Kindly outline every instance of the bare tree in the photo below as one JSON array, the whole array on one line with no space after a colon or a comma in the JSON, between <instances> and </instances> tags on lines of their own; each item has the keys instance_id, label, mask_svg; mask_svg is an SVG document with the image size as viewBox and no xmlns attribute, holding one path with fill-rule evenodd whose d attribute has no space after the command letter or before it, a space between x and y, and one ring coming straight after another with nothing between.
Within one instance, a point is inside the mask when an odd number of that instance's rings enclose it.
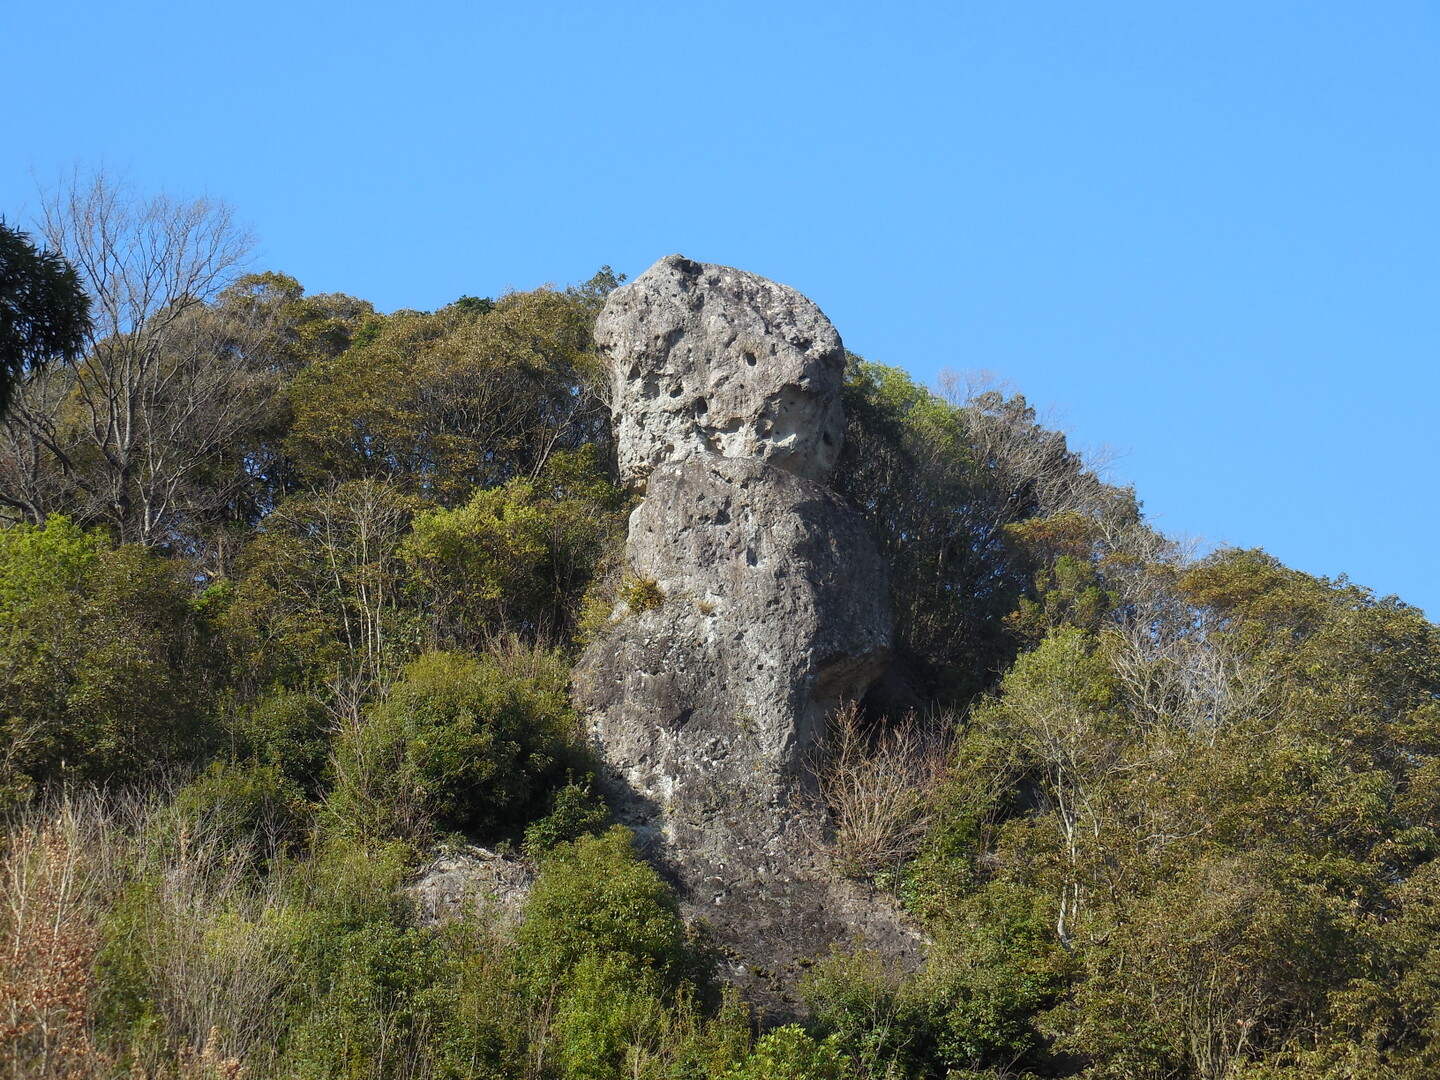
<instances>
[{"instance_id":1,"label":"bare tree","mask_svg":"<svg viewBox=\"0 0 1440 1080\"><path fill-rule=\"evenodd\" d=\"M253 244L227 205L204 198L185 202L162 194L143 199L101 171L87 177L75 172L44 198L41 227L47 242L73 262L91 295L93 328L86 358L77 365L49 370L22 387L0 445L0 501L25 518L40 520L63 504L88 519L109 522L121 542L164 542L186 485L264 404L264 375L235 337L235 330L205 308L238 274Z\"/></svg>"},{"instance_id":2,"label":"bare tree","mask_svg":"<svg viewBox=\"0 0 1440 1080\"><path fill-rule=\"evenodd\" d=\"M1095 514L1103 511L1113 491L1098 478L1107 463L1106 453L1081 455L1069 447L1064 432L1042 425L1034 408L1019 394L1011 391L986 371L964 376L944 370L938 380L938 396L963 416L971 449L980 465L991 475L993 487L1004 499L989 508L999 524L1007 524L1023 515L1037 512L1045 516L1070 511Z\"/></svg>"}]
</instances>

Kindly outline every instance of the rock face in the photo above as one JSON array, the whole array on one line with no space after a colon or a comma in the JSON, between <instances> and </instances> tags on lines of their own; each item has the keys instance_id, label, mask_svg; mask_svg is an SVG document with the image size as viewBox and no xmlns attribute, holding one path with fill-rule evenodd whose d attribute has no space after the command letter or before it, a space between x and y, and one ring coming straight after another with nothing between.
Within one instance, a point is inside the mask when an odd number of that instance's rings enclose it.
<instances>
[{"instance_id":1,"label":"rock face","mask_svg":"<svg viewBox=\"0 0 1440 1080\"><path fill-rule=\"evenodd\" d=\"M512 924L519 921L522 906L534 879L534 872L523 860L480 847L471 846L461 850L440 853L422 869L406 891L415 902L420 923L427 926L440 925L477 908L487 909L501 921Z\"/></svg>"},{"instance_id":2,"label":"rock face","mask_svg":"<svg viewBox=\"0 0 1440 1080\"><path fill-rule=\"evenodd\" d=\"M686 914L704 919L732 963L728 974L775 1015L790 1012L790 985L800 964L859 938L893 956L917 946L884 901L830 874L822 854L826 821L816 799L812 767L828 714L843 697L858 697L883 669L892 632L884 567L858 515L823 485L841 448L843 352L838 335L817 307L795 291L740 271L670 256L612 295L596 326L615 378L616 425L622 471L645 496L630 519L626 550L629 599L581 659L572 689L587 714L612 804L679 889Z\"/></svg>"},{"instance_id":3,"label":"rock face","mask_svg":"<svg viewBox=\"0 0 1440 1080\"><path fill-rule=\"evenodd\" d=\"M578 684L605 757L627 780L622 796L640 825L664 831L664 840L682 852L701 849L736 829L741 803L769 810L805 771L807 755L823 734L825 715L844 696L858 696L883 667L891 630L883 568L857 515L824 488L759 461L701 455L660 467L651 476L647 496L631 518L627 550L630 572L656 585L663 603L627 616L587 655Z\"/></svg>"},{"instance_id":4,"label":"rock face","mask_svg":"<svg viewBox=\"0 0 1440 1080\"><path fill-rule=\"evenodd\" d=\"M634 282L614 292L596 324L595 339L611 358L614 387L613 407L622 477L640 483L658 465L700 453L767 461L805 478L823 481L833 468L843 441L844 422L840 401L845 356L838 333L816 305L795 290L734 268L697 263L677 255L664 258Z\"/></svg>"}]
</instances>

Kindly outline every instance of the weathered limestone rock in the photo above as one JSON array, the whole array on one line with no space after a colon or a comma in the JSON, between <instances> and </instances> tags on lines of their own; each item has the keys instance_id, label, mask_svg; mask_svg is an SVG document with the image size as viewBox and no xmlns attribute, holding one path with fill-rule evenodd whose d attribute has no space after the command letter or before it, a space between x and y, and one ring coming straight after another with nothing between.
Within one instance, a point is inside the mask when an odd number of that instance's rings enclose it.
<instances>
[{"instance_id":1,"label":"weathered limestone rock","mask_svg":"<svg viewBox=\"0 0 1440 1080\"><path fill-rule=\"evenodd\" d=\"M801 965L858 940L903 960L918 944L884 900L833 876L823 857L826 816L817 803L812 766L827 715L843 697L858 697L883 669L892 632L885 569L858 515L823 485L841 448L843 352L838 335L816 306L795 291L743 272L670 256L612 295L596 327L616 380L616 421L622 470L646 495L630 519L626 551L627 575L644 584L581 658L572 689L588 716L611 802L679 889L687 916L703 918L732 962L728 973L770 1012L784 1016L794 1003L788 992Z\"/></svg>"},{"instance_id":2,"label":"weathered limestone rock","mask_svg":"<svg viewBox=\"0 0 1440 1080\"><path fill-rule=\"evenodd\" d=\"M786 804L790 787L802 780L828 713L843 696L857 697L884 667L891 630L884 569L858 516L825 488L759 461L700 455L655 470L645 499L631 517L626 557L631 573L655 584L664 601L650 610L628 613L587 655L575 683L606 759L627 781L624 795L632 822L684 852L703 850L732 835L740 850L760 849L791 823L764 816ZM761 816L745 823L734 820L744 807Z\"/></svg>"},{"instance_id":3,"label":"weathered limestone rock","mask_svg":"<svg viewBox=\"0 0 1440 1080\"><path fill-rule=\"evenodd\" d=\"M738 269L697 263L676 254L662 259L631 283L612 294L595 326L596 341L612 358L616 435L622 477L640 483L655 466L700 452L768 461L803 477L824 481L838 457L845 427L839 399L845 356L839 335L817 306L795 290Z\"/></svg>"},{"instance_id":4,"label":"weathered limestone rock","mask_svg":"<svg viewBox=\"0 0 1440 1080\"><path fill-rule=\"evenodd\" d=\"M533 869L524 860L477 846L469 846L463 849L440 853L420 871L407 890L416 905L420 924L430 926L439 925L479 908L487 909L503 922L514 923L519 921L522 907L534 879Z\"/></svg>"}]
</instances>

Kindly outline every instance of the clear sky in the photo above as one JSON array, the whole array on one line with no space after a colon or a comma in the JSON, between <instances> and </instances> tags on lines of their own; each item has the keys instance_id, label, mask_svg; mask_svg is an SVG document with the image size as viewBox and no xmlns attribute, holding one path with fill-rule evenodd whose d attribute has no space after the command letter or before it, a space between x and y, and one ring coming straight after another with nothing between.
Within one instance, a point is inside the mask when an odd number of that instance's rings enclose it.
<instances>
[{"instance_id":1,"label":"clear sky","mask_svg":"<svg viewBox=\"0 0 1440 1080\"><path fill-rule=\"evenodd\" d=\"M35 204L35 182L74 164L124 170L140 188L226 198L261 238L257 267L294 273L310 291L348 291L389 310L587 278L603 263L634 276L668 252L749 269L797 287L823 306L852 350L932 380L941 369L991 369L1051 413L1081 447L1112 446L1111 479L1135 484L1154 523L1175 534L1265 549L1309 573L1349 576L1440 615L1435 415L1440 384L1440 4L1432 2L958 2L389 3L0 0L5 131L0 143L0 212L17 221Z\"/></svg>"}]
</instances>

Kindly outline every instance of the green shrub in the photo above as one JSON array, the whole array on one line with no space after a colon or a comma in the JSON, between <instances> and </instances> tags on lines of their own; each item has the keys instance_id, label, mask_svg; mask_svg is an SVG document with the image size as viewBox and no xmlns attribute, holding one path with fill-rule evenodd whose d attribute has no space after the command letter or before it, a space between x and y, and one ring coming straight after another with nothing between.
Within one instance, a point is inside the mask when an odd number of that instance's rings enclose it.
<instances>
[{"instance_id":1,"label":"green shrub","mask_svg":"<svg viewBox=\"0 0 1440 1080\"><path fill-rule=\"evenodd\" d=\"M662 1073L667 1079L716 1078L725 1076L732 1066L744 1059L751 1048L753 1027L750 1007L742 1001L737 990L728 984L723 989L713 1014L707 1015L699 1008L684 1008L687 1002L678 1000L668 1048L668 1071Z\"/></svg>"},{"instance_id":2,"label":"green shrub","mask_svg":"<svg viewBox=\"0 0 1440 1080\"><path fill-rule=\"evenodd\" d=\"M666 989L664 975L652 967L637 966L631 954L594 952L583 954L551 997L533 999L540 1013L552 1013L543 1056L555 1065L555 1075L571 1080L620 1080L637 1076L661 1080L721 1077L749 1051L751 1030L749 1010L732 990L709 1015L702 997L689 982L683 982L672 992Z\"/></svg>"},{"instance_id":3,"label":"green shrub","mask_svg":"<svg viewBox=\"0 0 1440 1080\"><path fill-rule=\"evenodd\" d=\"M665 600L665 594L654 579L632 578L622 583L618 596L631 614L638 614L661 607Z\"/></svg>"},{"instance_id":4,"label":"green shrub","mask_svg":"<svg viewBox=\"0 0 1440 1080\"><path fill-rule=\"evenodd\" d=\"M413 906L400 889L413 855L403 844L373 845L334 834L322 836L312 857L291 870L287 897L293 918L290 948L295 977L300 984L280 1075L309 1078L344 1076L387 1077L401 1075L402 1062L416 1054L421 1032L432 1027L446 1005L442 998L449 983L445 959L433 934L413 926Z\"/></svg>"},{"instance_id":5,"label":"green shrub","mask_svg":"<svg viewBox=\"0 0 1440 1080\"><path fill-rule=\"evenodd\" d=\"M841 1050L836 1035L818 1041L797 1025L787 1025L775 1029L760 1037L750 1055L726 1074L732 1080L849 1080L857 1075L849 1060Z\"/></svg>"},{"instance_id":6,"label":"green shrub","mask_svg":"<svg viewBox=\"0 0 1440 1080\"><path fill-rule=\"evenodd\" d=\"M548 1052L563 1077L714 1076L744 1050L749 1028L736 1002L708 1022L705 1017L712 989L709 957L690 942L671 890L635 852L629 830L616 826L604 834L559 844L546 858L525 907L525 919L516 933L518 967L534 1009L553 1014Z\"/></svg>"},{"instance_id":7,"label":"green shrub","mask_svg":"<svg viewBox=\"0 0 1440 1080\"><path fill-rule=\"evenodd\" d=\"M325 924L343 929L381 922L405 925L411 920L414 905L399 891L413 863L414 850L400 841L379 844L363 842L341 834L326 833L318 837L316 849L308 859L291 867L285 879L289 900L299 908L311 911Z\"/></svg>"},{"instance_id":8,"label":"green shrub","mask_svg":"<svg viewBox=\"0 0 1440 1080\"><path fill-rule=\"evenodd\" d=\"M514 946L506 929L472 913L453 921L435 932L448 957L453 989L444 1018L431 1042L436 1075L457 1080L513 1076L527 1055L530 1025L518 1021L527 1016L527 1007L514 956Z\"/></svg>"},{"instance_id":9,"label":"green shrub","mask_svg":"<svg viewBox=\"0 0 1440 1080\"><path fill-rule=\"evenodd\" d=\"M328 728L330 721L324 704L311 694L279 691L262 697L252 705L238 710L231 722L231 731L239 755L276 768L287 778L312 795L318 788L330 749Z\"/></svg>"},{"instance_id":10,"label":"green shrub","mask_svg":"<svg viewBox=\"0 0 1440 1080\"><path fill-rule=\"evenodd\" d=\"M593 444L579 451L553 453L539 478L516 479L497 487L477 490L464 505L419 514L401 552L409 573L410 587L428 615L434 640L442 646L478 648L498 630L507 630L532 641L562 642L571 637L587 585L622 536L626 497L608 481L597 448Z\"/></svg>"},{"instance_id":11,"label":"green shrub","mask_svg":"<svg viewBox=\"0 0 1440 1080\"><path fill-rule=\"evenodd\" d=\"M278 1076L303 1078L427 1076L445 1080L511 1076L525 1058L531 1026L511 944L498 926L471 914L438 928L415 926L413 906L402 892L410 852L400 843L377 848L332 835L311 862L296 872L298 888L291 891L296 930L292 945L295 977L304 983Z\"/></svg>"},{"instance_id":12,"label":"green shrub","mask_svg":"<svg viewBox=\"0 0 1440 1080\"><path fill-rule=\"evenodd\" d=\"M0 744L6 747L0 790L20 799L37 784L66 779L137 782L175 764L196 761L212 746L215 734L209 724L210 663L183 566L137 546L115 547L57 515L42 527L19 525L0 529L0 666L7 674L0 686Z\"/></svg>"},{"instance_id":13,"label":"green shrub","mask_svg":"<svg viewBox=\"0 0 1440 1080\"><path fill-rule=\"evenodd\" d=\"M573 972L587 956L625 963L636 976L654 979L658 987L669 994L686 981L703 984L707 975L703 962L692 954L673 893L653 869L636 855L629 830L618 826L599 837L586 837L560 846L548 857L525 905L525 920L517 932L520 962L535 991L542 995L569 983Z\"/></svg>"},{"instance_id":14,"label":"green shrub","mask_svg":"<svg viewBox=\"0 0 1440 1080\"><path fill-rule=\"evenodd\" d=\"M837 1040L835 1044L865 1069L867 1076L925 1075L932 1062L933 1039L925 1002L915 991L916 987L897 967L886 963L878 954L866 952L847 953L838 951L815 966L801 985L801 992L818 1031Z\"/></svg>"},{"instance_id":15,"label":"green shrub","mask_svg":"<svg viewBox=\"0 0 1440 1080\"><path fill-rule=\"evenodd\" d=\"M558 845L602 832L610 821L610 811L595 792L590 777L578 782L571 774L564 785L553 791L547 800L548 813L526 827L523 849L528 858L537 859Z\"/></svg>"},{"instance_id":16,"label":"green shrub","mask_svg":"<svg viewBox=\"0 0 1440 1080\"><path fill-rule=\"evenodd\" d=\"M407 1069L421 1053L425 1037L448 1011L454 991L446 959L433 934L418 928L375 922L334 934L326 939L322 982L318 982L309 1008L293 1032L287 1057L287 1070L296 1077L319 1080L342 1076L391 1077L414 1075Z\"/></svg>"},{"instance_id":17,"label":"green shrub","mask_svg":"<svg viewBox=\"0 0 1440 1080\"><path fill-rule=\"evenodd\" d=\"M938 1059L952 1067L991 1068L1017 1065L1043 1067L1049 1056L1048 1042L1037 1029L1037 1017L1053 1006L1066 988L1072 963L1055 938L1048 896L1026 889L993 881L957 908L946 935L935 946L917 987L930 1017Z\"/></svg>"},{"instance_id":18,"label":"green shrub","mask_svg":"<svg viewBox=\"0 0 1440 1080\"><path fill-rule=\"evenodd\" d=\"M458 831L477 836L494 836L516 827L533 815L543 794L574 756L574 718L565 695L565 668L547 655L514 652L476 658L441 652L427 654L408 666L385 702L369 710L363 723L341 735L335 754L335 784L327 804L331 820L354 836L421 840L437 829Z\"/></svg>"},{"instance_id":19,"label":"green shrub","mask_svg":"<svg viewBox=\"0 0 1440 1080\"><path fill-rule=\"evenodd\" d=\"M309 807L299 786L272 765L216 761L176 795L176 809L185 829L238 849L252 849L261 857L275 854L302 838L309 818Z\"/></svg>"},{"instance_id":20,"label":"green shrub","mask_svg":"<svg viewBox=\"0 0 1440 1080\"><path fill-rule=\"evenodd\" d=\"M670 1030L672 1019L654 971L637 972L626 956L591 953L581 957L567 978L565 989L557 1000L551 1032L559 1074L568 1080L611 1080L629 1074L639 1062L656 1057Z\"/></svg>"}]
</instances>

